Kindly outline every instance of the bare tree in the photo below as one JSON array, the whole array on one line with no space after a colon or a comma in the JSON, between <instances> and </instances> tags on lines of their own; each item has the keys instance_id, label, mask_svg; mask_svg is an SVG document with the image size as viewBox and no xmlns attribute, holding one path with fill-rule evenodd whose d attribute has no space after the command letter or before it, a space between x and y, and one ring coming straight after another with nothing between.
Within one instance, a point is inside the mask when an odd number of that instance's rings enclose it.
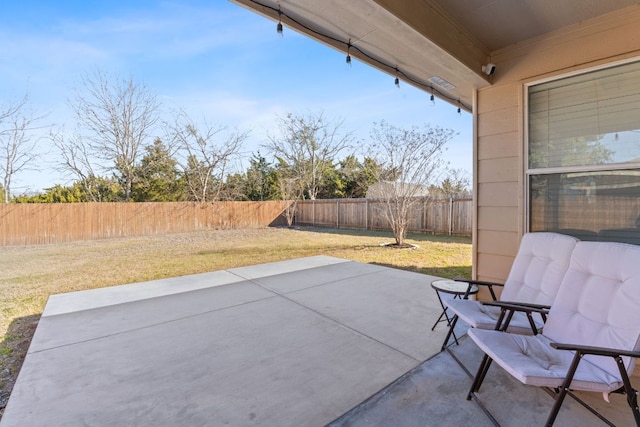
<instances>
[{"instance_id":1,"label":"bare tree","mask_svg":"<svg viewBox=\"0 0 640 427\"><path fill-rule=\"evenodd\" d=\"M25 111L28 101L28 97L26 94L21 100L11 103L2 110L0 110L0 174L2 174L2 184L4 195L4 203L9 203L11 195L12 181L14 176L18 173L26 169L31 162L37 157L36 147L37 141L32 134L31 131L35 130L35 122L43 117L35 117Z\"/></svg>"},{"instance_id":2,"label":"bare tree","mask_svg":"<svg viewBox=\"0 0 640 427\"><path fill-rule=\"evenodd\" d=\"M94 160L91 155L91 150L82 137L78 134L66 135L63 130L56 132L51 132L49 137L53 143L58 149L61 157L60 170L64 172L69 173L82 185L89 199L94 202L101 202L100 193L96 187L97 183L95 179L97 175L94 170Z\"/></svg>"},{"instance_id":3,"label":"bare tree","mask_svg":"<svg viewBox=\"0 0 640 427\"><path fill-rule=\"evenodd\" d=\"M397 245L403 247L410 221L409 215L415 205L424 201L417 196L423 196L430 183L433 183L439 170L443 166L442 155L445 145L454 135L454 131L437 127L426 126L422 129L415 127L408 129L403 129L382 122L374 125L371 135L373 143L372 148L374 157L381 167L379 181L384 182L379 195L383 202L382 213L392 230Z\"/></svg>"},{"instance_id":4,"label":"bare tree","mask_svg":"<svg viewBox=\"0 0 640 427\"><path fill-rule=\"evenodd\" d=\"M439 185L430 185L430 194L449 198L457 196L465 196L470 194L471 181L468 172L463 169L448 169L445 173L445 175Z\"/></svg>"},{"instance_id":5,"label":"bare tree","mask_svg":"<svg viewBox=\"0 0 640 427\"><path fill-rule=\"evenodd\" d=\"M288 226L291 227L294 223L298 202L302 197L304 189L299 178L296 176L296 172L282 160L280 160L276 173L279 194L282 200L285 204L284 215Z\"/></svg>"},{"instance_id":6,"label":"bare tree","mask_svg":"<svg viewBox=\"0 0 640 427\"><path fill-rule=\"evenodd\" d=\"M83 91L78 93L72 105L77 117L79 126L88 132L87 136L91 150L99 158L113 163L112 169L119 174L122 181L125 201L130 199L136 163L158 119L160 105L155 95L143 84L136 83L131 78L125 80L97 71L93 74L85 74L82 78Z\"/></svg>"},{"instance_id":7,"label":"bare tree","mask_svg":"<svg viewBox=\"0 0 640 427\"><path fill-rule=\"evenodd\" d=\"M248 132L239 131L227 132L224 126L209 125L206 121L200 126L193 121L186 113L182 112L177 115L176 122L172 130L172 139L175 143L177 148L183 153L183 158L180 162L191 198L199 202L219 200L224 183L224 179L233 161L238 158L244 141L248 137Z\"/></svg>"},{"instance_id":8,"label":"bare tree","mask_svg":"<svg viewBox=\"0 0 640 427\"><path fill-rule=\"evenodd\" d=\"M307 117L290 113L284 118L280 118L280 136L269 136L269 142L263 146L275 157L284 161L291 167L307 195L312 200L316 199L327 173L333 170L333 163L337 155L345 149L349 148L352 141L351 133L340 133L344 121L328 122L322 114L312 114Z\"/></svg>"}]
</instances>

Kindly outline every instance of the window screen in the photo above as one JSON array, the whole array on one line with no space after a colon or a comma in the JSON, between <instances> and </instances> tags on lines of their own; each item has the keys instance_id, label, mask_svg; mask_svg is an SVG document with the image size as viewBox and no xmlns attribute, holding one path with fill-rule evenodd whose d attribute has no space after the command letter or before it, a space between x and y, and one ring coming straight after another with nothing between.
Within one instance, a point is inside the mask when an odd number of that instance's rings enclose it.
<instances>
[{"instance_id":1,"label":"window screen","mask_svg":"<svg viewBox=\"0 0 640 427\"><path fill-rule=\"evenodd\" d=\"M612 171L568 173L560 173L540 175L534 174L529 177L530 207L530 231L555 231L572 235L583 240L599 240L627 242L640 244L640 170L618 170Z\"/></svg>"}]
</instances>

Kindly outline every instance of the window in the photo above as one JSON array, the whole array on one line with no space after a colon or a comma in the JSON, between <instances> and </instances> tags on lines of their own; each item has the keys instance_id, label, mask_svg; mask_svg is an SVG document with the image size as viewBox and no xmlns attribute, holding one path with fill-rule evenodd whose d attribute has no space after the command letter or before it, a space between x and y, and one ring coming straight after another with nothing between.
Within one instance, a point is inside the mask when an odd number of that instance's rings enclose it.
<instances>
[{"instance_id":1,"label":"window","mask_svg":"<svg viewBox=\"0 0 640 427\"><path fill-rule=\"evenodd\" d=\"M640 62L637 62L534 85L528 87L528 111L527 178L529 231L557 231L573 235L584 240L609 240L640 244Z\"/></svg>"}]
</instances>

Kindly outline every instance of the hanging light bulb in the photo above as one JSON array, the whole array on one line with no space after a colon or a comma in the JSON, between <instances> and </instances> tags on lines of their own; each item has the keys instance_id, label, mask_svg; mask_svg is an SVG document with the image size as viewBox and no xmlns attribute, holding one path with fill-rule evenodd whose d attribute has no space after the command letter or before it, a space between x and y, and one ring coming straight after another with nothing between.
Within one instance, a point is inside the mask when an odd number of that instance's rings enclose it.
<instances>
[{"instance_id":1,"label":"hanging light bulb","mask_svg":"<svg viewBox=\"0 0 640 427\"><path fill-rule=\"evenodd\" d=\"M435 99L434 95L433 88L434 87L430 86L431 91L430 100L432 103L432 105L435 105Z\"/></svg>"},{"instance_id":2,"label":"hanging light bulb","mask_svg":"<svg viewBox=\"0 0 640 427\"><path fill-rule=\"evenodd\" d=\"M460 99L459 101L458 99L458 105L457 112L460 116L461 112Z\"/></svg>"},{"instance_id":3,"label":"hanging light bulb","mask_svg":"<svg viewBox=\"0 0 640 427\"><path fill-rule=\"evenodd\" d=\"M281 20L281 12L279 8L278 12L278 16L277 33L281 36L283 36L283 26Z\"/></svg>"},{"instance_id":4,"label":"hanging light bulb","mask_svg":"<svg viewBox=\"0 0 640 427\"><path fill-rule=\"evenodd\" d=\"M396 87L400 88L400 83L398 73L399 72L397 66L395 69L396 74L394 83Z\"/></svg>"},{"instance_id":5,"label":"hanging light bulb","mask_svg":"<svg viewBox=\"0 0 640 427\"><path fill-rule=\"evenodd\" d=\"M350 40L349 38L348 47L347 45L347 50L346 63L350 66L351 66L351 62L350 49L351 45Z\"/></svg>"}]
</instances>

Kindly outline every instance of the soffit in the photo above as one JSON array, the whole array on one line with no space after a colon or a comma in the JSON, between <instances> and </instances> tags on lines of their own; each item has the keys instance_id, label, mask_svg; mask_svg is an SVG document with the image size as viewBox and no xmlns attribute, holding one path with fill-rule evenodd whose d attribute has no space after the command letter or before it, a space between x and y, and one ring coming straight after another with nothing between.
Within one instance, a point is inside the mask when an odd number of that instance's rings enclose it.
<instances>
[{"instance_id":1,"label":"soffit","mask_svg":"<svg viewBox=\"0 0 640 427\"><path fill-rule=\"evenodd\" d=\"M541 35L639 3L637 0L423 0L435 2L455 21L479 40L488 50L492 52Z\"/></svg>"}]
</instances>

